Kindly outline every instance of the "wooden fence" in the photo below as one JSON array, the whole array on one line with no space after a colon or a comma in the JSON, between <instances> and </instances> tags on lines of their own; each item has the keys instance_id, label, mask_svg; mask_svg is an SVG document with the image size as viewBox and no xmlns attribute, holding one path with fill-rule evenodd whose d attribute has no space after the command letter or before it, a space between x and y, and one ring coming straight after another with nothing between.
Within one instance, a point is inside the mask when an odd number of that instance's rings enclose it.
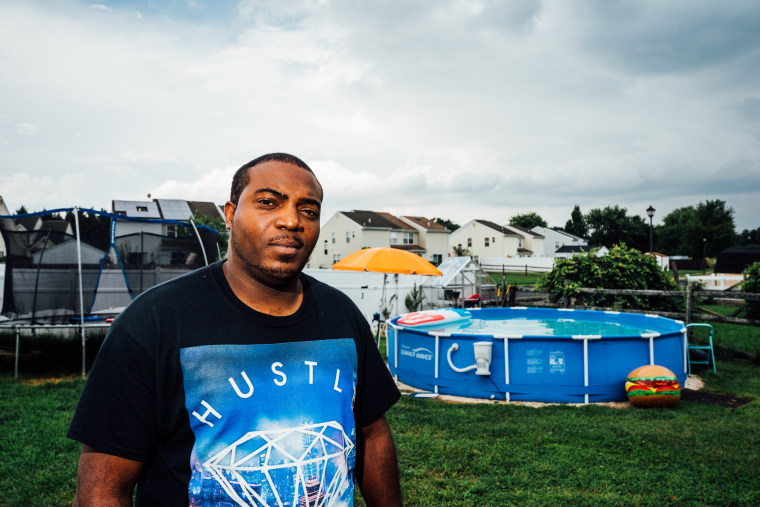
<instances>
[{"instance_id":1,"label":"wooden fence","mask_svg":"<svg viewBox=\"0 0 760 507\"><path fill-rule=\"evenodd\" d=\"M685 299L685 312L668 312L652 310L627 309L623 310L631 313L646 313L684 320L687 325L698 315L698 319L702 321L712 321L737 324L760 326L760 319L745 319L721 315L714 313L697 313L696 301L701 298L708 299L731 299L749 301L760 301L760 294L731 292L715 293L717 291L697 290L695 283L689 283L684 291L639 290L619 289L579 288L577 293L586 294L595 294L615 296L680 297ZM597 307L574 303L572 297L565 296L561 305L566 308L571 307L605 311L619 311L619 308ZM528 290L530 292L552 296L556 294L552 292L543 292ZM525 301L524 297L515 302Z\"/></svg>"}]
</instances>

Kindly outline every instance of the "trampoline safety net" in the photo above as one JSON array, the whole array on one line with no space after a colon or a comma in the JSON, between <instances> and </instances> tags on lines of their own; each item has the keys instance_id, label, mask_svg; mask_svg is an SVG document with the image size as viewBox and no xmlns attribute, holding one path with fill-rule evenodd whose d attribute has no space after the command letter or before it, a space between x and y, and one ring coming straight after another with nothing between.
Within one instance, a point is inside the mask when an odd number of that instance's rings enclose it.
<instances>
[{"instance_id":1,"label":"trampoline safety net","mask_svg":"<svg viewBox=\"0 0 760 507\"><path fill-rule=\"evenodd\" d=\"M5 244L6 260L2 304L2 318L26 324L58 324L79 323L82 313L86 320L100 320L116 315L134 298L151 287L214 261L220 256L217 246L218 231L189 221L157 219L139 219L89 209L69 208L22 215L0 215L0 231ZM80 278L82 290L80 299Z\"/></svg>"}]
</instances>

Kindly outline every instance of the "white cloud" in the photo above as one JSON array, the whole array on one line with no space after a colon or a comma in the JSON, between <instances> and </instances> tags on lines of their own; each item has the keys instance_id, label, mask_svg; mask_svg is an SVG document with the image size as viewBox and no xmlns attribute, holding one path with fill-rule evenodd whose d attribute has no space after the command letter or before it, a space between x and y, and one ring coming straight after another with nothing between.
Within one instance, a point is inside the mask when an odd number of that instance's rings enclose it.
<instances>
[{"instance_id":1,"label":"white cloud","mask_svg":"<svg viewBox=\"0 0 760 507\"><path fill-rule=\"evenodd\" d=\"M6 2L0 5L0 96L9 98L0 108L0 184L5 200L32 208L88 203L109 206L111 200L160 196L225 202L232 169L265 152L287 150L311 162L325 189L326 209L372 209L503 222L517 212L538 211L553 225L563 225L576 202L586 209L614 204L645 209L651 201L659 211L720 197L736 208L738 227L758 227L748 189L759 188L760 99L756 90L760 43L757 5L741 1L725 6L699 1L685 5L656 2L467 1L364 3L345 1L241 1L224 17L216 4L211 18L205 2L176 3L157 14L148 7L140 13L118 4L78 4L73 0L54 10L40 2Z\"/></svg>"}]
</instances>

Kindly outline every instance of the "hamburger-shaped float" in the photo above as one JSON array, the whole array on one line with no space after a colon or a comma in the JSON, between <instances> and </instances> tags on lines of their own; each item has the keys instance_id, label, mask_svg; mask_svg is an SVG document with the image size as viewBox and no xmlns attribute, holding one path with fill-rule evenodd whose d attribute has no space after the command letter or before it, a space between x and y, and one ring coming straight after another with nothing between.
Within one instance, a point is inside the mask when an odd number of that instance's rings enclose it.
<instances>
[{"instance_id":1,"label":"hamburger-shaped float","mask_svg":"<svg viewBox=\"0 0 760 507\"><path fill-rule=\"evenodd\" d=\"M678 402L681 396L681 387L675 374L667 368L657 365L645 365L635 369L628 374L625 384L625 388L628 399L634 405L644 407L654 407L671 406Z\"/></svg>"}]
</instances>

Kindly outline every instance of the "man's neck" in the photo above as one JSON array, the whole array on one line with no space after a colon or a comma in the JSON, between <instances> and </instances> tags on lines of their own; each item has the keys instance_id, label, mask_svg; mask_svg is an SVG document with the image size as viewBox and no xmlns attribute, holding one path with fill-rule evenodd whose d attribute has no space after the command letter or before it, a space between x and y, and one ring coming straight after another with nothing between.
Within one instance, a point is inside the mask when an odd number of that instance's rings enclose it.
<instances>
[{"instance_id":1,"label":"man's neck","mask_svg":"<svg viewBox=\"0 0 760 507\"><path fill-rule=\"evenodd\" d=\"M228 260L222 265L224 274L234 294L247 306L259 312L274 316L286 316L294 314L300 307L303 300L303 285L299 277L277 286L267 284Z\"/></svg>"}]
</instances>

